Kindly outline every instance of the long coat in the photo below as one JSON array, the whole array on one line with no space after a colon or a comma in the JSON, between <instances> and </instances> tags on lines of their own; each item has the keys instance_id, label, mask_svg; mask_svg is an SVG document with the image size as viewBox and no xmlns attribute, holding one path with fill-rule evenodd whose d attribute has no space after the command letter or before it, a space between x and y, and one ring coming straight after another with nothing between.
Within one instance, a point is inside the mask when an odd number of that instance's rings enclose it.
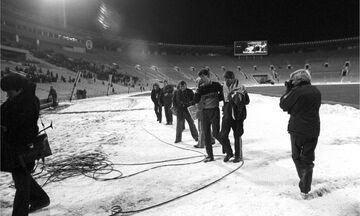
<instances>
[{"instance_id":1,"label":"long coat","mask_svg":"<svg viewBox=\"0 0 360 216\"><path fill-rule=\"evenodd\" d=\"M162 105L161 94L162 90L160 89L156 89L158 90L153 89L151 93L151 98L154 104L158 105Z\"/></svg>"},{"instance_id":2,"label":"long coat","mask_svg":"<svg viewBox=\"0 0 360 216\"><path fill-rule=\"evenodd\" d=\"M170 106L172 103L172 101L174 89L173 85L166 85L162 90L161 101L164 106Z\"/></svg>"},{"instance_id":3,"label":"long coat","mask_svg":"<svg viewBox=\"0 0 360 216\"><path fill-rule=\"evenodd\" d=\"M12 169L19 165L18 155L24 153L28 148L28 144L32 142L37 135L39 130L37 123L39 116L40 106L39 99L35 95L35 84L29 83L27 87L18 95L13 98L6 100L1 106L1 133L1 171L12 171Z\"/></svg>"}]
</instances>

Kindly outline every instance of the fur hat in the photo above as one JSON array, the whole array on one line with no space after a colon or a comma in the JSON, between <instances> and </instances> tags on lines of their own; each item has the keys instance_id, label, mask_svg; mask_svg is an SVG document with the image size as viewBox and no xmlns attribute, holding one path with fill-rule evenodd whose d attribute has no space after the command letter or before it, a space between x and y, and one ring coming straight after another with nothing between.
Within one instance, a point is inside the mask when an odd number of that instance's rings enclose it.
<instances>
[{"instance_id":1,"label":"fur hat","mask_svg":"<svg viewBox=\"0 0 360 216\"><path fill-rule=\"evenodd\" d=\"M28 81L27 80L24 76L16 74L10 74L1 79L1 90L6 91L12 90L16 90L17 91L21 89L25 89L28 85Z\"/></svg>"},{"instance_id":2,"label":"fur hat","mask_svg":"<svg viewBox=\"0 0 360 216\"><path fill-rule=\"evenodd\" d=\"M234 72L230 71L226 71L224 75L224 78L227 79L234 79L235 77Z\"/></svg>"}]
</instances>

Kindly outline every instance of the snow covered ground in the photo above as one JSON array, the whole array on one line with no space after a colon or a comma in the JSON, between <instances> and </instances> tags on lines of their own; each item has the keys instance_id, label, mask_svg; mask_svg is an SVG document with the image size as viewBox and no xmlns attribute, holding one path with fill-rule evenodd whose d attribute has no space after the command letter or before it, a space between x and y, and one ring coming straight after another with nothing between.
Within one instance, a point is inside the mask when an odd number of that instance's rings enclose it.
<instances>
[{"instance_id":1,"label":"snow covered ground","mask_svg":"<svg viewBox=\"0 0 360 216\"><path fill-rule=\"evenodd\" d=\"M321 133L316 151L316 155L312 189L314 198L309 200L300 199L296 171L290 155L290 139L286 130L289 116L278 107L279 98L250 94L251 101L248 107L248 117L245 121L243 140L244 163L224 163L219 143L213 145L216 156L216 162L202 163L206 150L193 148L194 142L187 127L183 134L183 142L175 144L175 124L170 126L157 122L150 97L119 95L76 101L63 110L42 115L42 120L46 126L53 120L54 129L47 130L53 153L47 160L45 171L39 175L37 181L42 184L47 183L44 187L51 199L51 204L45 210L31 214L35 216L53 215L110 215L113 207L118 206L124 211L135 211L162 203L201 188L205 188L163 205L136 214L157 216L182 215L217 215L242 215L261 216L265 215L304 216L335 216L339 215L360 216L360 111L354 108L338 105L321 105ZM108 181L95 180L90 173L66 176L62 172L56 173L53 165L63 163L69 166L79 163L90 164L96 160L102 160L101 156L106 156L107 161L113 163L113 171L105 175L105 170L99 170L94 176L101 178L117 178ZM0 187L1 215L11 215L12 203L14 192L10 175L1 172ZM69 168L79 168L86 165L81 164ZM61 180L53 181L58 173ZM140 165L140 163L161 161ZM88 159L92 154L97 157ZM37 173L42 169L39 165Z\"/></svg>"}]
</instances>

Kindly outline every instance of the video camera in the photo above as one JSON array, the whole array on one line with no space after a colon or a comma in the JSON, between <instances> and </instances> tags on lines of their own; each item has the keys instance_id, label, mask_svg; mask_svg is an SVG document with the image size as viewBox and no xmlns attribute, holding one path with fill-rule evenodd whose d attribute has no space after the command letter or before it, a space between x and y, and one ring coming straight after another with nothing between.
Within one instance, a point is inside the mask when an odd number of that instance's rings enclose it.
<instances>
[{"instance_id":1,"label":"video camera","mask_svg":"<svg viewBox=\"0 0 360 216\"><path fill-rule=\"evenodd\" d=\"M285 81L285 83L284 83L287 90L288 91L290 91L294 86L293 82L292 81L294 80L287 80L289 81Z\"/></svg>"}]
</instances>

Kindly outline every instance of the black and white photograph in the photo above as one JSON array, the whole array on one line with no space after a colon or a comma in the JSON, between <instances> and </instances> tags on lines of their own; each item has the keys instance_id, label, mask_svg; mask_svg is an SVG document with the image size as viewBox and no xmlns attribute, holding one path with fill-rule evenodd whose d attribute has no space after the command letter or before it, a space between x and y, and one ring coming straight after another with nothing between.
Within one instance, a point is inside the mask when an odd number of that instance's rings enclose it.
<instances>
[{"instance_id":1,"label":"black and white photograph","mask_svg":"<svg viewBox=\"0 0 360 216\"><path fill-rule=\"evenodd\" d=\"M0 216L7 216L209 216L360 216L360 118L359 33L359 0L353 0L91 0L1 0L1 76L0 81L1 129Z\"/></svg>"}]
</instances>

